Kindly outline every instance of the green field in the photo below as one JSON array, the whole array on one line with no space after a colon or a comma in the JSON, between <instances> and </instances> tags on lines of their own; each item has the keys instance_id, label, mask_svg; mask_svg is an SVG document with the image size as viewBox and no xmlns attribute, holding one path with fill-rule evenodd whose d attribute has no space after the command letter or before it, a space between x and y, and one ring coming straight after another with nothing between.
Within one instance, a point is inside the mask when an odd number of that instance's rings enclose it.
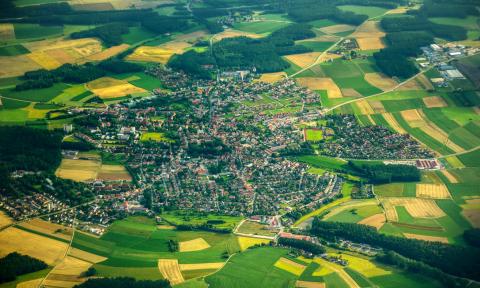
<instances>
[{"instance_id":1,"label":"green field","mask_svg":"<svg viewBox=\"0 0 480 288\"><path fill-rule=\"evenodd\" d=\"M63 34L63 26L44 26L37 24L25 24L15 23L14 28L16 39L33 39L40 38L49 37L57 35L59 36Z\"/></svg>"},{"instance_id":2,"label":"green field","mask_svg":"<svg viewBox=\"0 0 480 288\"><path fill-rule=\"evenodd\" d=\"M211 224L218 228L226 228L233 229L242 219L242 217L236 216L230 216L210 214L197 213L185 211L169 211L161 214L162 219L169 223L173 225L181 225L179 224L188 225L200 225L210 221L210 223L215 223L211 221L219 221L224 223L219 223Z\"/></svg>"},{"instance_id":3,"label":"green field","mask_svg":"<svg viewBox=\"0 0 480 288\"><path fill-rule=\"evenodd\" d=\"M323 134L322 130L312 129L305 129L305 137L307 141L317 142L323 139Z\"/></svg>"},{"instance_id":4,"label":"green field","mask_svg":"<svg viewBox=\"0 0 480 288\"><path fill-rule=\"evenodd\" d=\"M337 7L343 11L353 12L353 13L362 15L366 15L370 18L380 16L384 14L384 13L388 11L388 9L380 7L370 6L349 5L342 5Z\"/></svg>"},{"instance_id":5,"label":"green field","mask_svg":"<svg viewBox=\"0 0 480 288\"><path fill-rule=\"evenodd\" d=\"M129 33L122 35L122 39L124 43L129 44L133 44L147 40L156 36L156 34L146 30L139 26L134 26L136 27L130 27L129 29Z\"/></svg>"},{"instance_id":6,"label":"green field","mask_svg":"<svg viewBox=\"0 0 480 288\"><path fill-rule=\"evenodd\" d=\"M243 22L234 24L234 28L241 31L258 34L268 34L273 32L281 28L289 25L290 24L285 22L267 21L258 21L256 22Z\"/></svg>"},{"instance_id":7,"label":"green field","mask_svg":"<svg viewBox=\"0 0 480 288\"><path fill-rule=\"evenodd\" d=\"M13 56L25 54L29 53L29 50L24 47L25 46L19 45L11 45L13 46L8 46L0 47L0 56Z\"/></svg>"},{"instance_id":8,"label":"green field","mask_svg":"<svg viewBox=\"0 0 480 288\"><path fill-rule=\"evenodd\" d=\"M14 3L17 6L24 6L35 5L51 3L56 3L60 1L58 0L15 0Z\"/></svg>"},{"instance_id":9,"label":"green field","mask_svg":"<svg viewBox=\"0 0 480 288\"><path fill-rule=\"evenodd\" d=\"M0 90L0 94L5 97L21 100L35 102L47 102L51 100L62 93L64 89L70 87L66 84L62 83L55 83L52 87L46 88L29 90L21 91L16 91L12 89L8 89Z\"/></svg>"},{"instance_id":10,"label":"green field","mask_svg":"<svg viewBox=\"0 0 480 288\"><path fill-rule=\"evenodd\" d=\"M378 205L365 205L367 206L352 207L345 210L327 219L327 221L343 222L352 223L356 223L367 217L384 212Z\"/></svg>"},{"instance_id":11,"label":"green field","mask_svg":"<svg viewBox=\"0 0 480 288\"><path fill-rule=\"evenodd\" d=\"M311 49L315 52L322 52L326 50L334 44L334 42L328 42L310 41L304 41L300 42L297 42L297 44L304 46Z\"/></svg>"},{"instance_id":12,"label":"green field","mask_svg":"<svg viewBox=\"0 0 480 288\"><path fill-rule=\"evenodd\" d=\"M247 251L234 256L222 270L204 279L212 288L218 287L219 288L228 287L237 288L262 287L266 288L287 287L293 287L296 280L296 276L290 273L274 267L274 263L281 257L288 253L288 250L284 249L266 247L247 250Z\"/></svg>"}]
</instances>

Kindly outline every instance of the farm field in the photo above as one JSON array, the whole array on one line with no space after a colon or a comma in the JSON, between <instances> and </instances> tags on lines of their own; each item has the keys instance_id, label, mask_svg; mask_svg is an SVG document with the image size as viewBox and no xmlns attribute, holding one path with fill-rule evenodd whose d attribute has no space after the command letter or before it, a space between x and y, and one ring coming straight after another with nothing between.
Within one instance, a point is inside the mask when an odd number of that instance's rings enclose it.
<instances>
[{"instance_id":1,"label":"farm field","mask_svg":"<svg viewBox=\"0 0 480 288\"><path fill-rule=\"evenodd\" d=\"M344 11L354 12L353 13L366 15L370 18L376 17L382 15L389 10L386 9L381 7L370 6L366 6L346 5L340 5L342 6L338 6L338 8Z\"/></svg>"},{"instance_id":2,"label":"farm field","mask_svg":"<svg viewBox=\"0 0 480 288\"><path fill-rule=\"evenodd\" d=\"M244 223L239 227L238 226L237 232L243 234L250 234L264 236L272 237L276 235L278 233L278 229L273 229L269 227L266 225L261 224L257 222L247 220L247 221L242 222Z\"/></svg>"},{"instance_id":3,"label":"farm field","mask_svg":"<svg viewBox=\"0 0 480 288\"><path fill-rule=\"evenodd\" d=\"M259 34L269 34L279 29L288 25L288 23L286 22L268 21L255 21L253 22L246 22L236 23L233 27L234 29L250 33Z\"/></svg>"}]
</instances>

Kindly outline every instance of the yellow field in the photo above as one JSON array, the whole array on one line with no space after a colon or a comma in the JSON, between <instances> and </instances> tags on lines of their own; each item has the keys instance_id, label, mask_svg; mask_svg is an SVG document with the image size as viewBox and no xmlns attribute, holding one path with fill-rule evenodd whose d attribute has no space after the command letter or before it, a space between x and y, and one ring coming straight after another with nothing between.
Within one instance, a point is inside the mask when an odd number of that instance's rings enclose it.
<instances>
[{"instance_id":1,"label":"yellow field","mask_svg":"<svg viewBox=\"0 0 480 288\"><path fill-rule=\"evenodd\" d=\"M359 92L352 88L340 88L341 92L344 97L362 97L362 96Z\"/></svg>"},{"instance_id":2,"label":"yellow field","mask_svg":"<svg viewBox=\"0 0 480 288\"><path fill-rule=\"evenodd\" d=\"M407 122L408 122L409 126L414 127L418 127L426 125L424 120L419 113L417 109L411 109L409 110L404 110L400 112L401 115L403 119Z\"/></svg>"},{"instance_id":3,"label":"yellow field","mask_svg":"<svg viewBox=\"0 0 480 288\"><path fill-rule=\"evenodd\" d=\"M37 278L39 279L35 279L27 281L22 282L17 284L16 287L17 288L38 288L41 283L43 279L44 278Z\"/></svg>"},{"instance_id":4,"label":"yellow field","mask_svg":"<svg viewBox=\"0 0 480 288\"><path fill-rule=\"evenodd\" d=\"M157 229L164 230L173 230L177 227L170 225L157 225Z\"/></svg>"},{"instance_id":5,"label":"yellow field","mask_svg":"<svg viewBox=\"0 0 480 288\"><path fill-rule=\"evenodd\" d=\"M465 217L471 224L474 228L480 228L480 198L475 198L471 199L467 199L465 200L466 204L461 205L463 209L462 213Z\"/></svg>"},{"instance_id":6,"label":"yellow field","mask_svg":"<svg viewBox=\"0 0 480 288\"><path fill-rule=\"evenodd\" d=\"M86 84L86 87L92 92L99 97L103 99L110 99L122 97L128 95L147 92L145 89L137 87L131 84L124 80L121 80L109 77L103 77L92 81Z\"/></svg>"},{"instance_id":7,"label":"yellow field","mask_svg":"<svg viewBox=\"0 0 480 288\"><path fill-rule=\"evenodd\" d=\"M21 230L16 228L10 227L0 232L0 258L14 251L39 259L45 262L49 265L53 265L61 261L68 247L66 243Z\"/></svg>"},{"instance_id":8,"label":"yellow field","mask_svg":"<svg viewBox=\"0 0 480 288\"><path fill-rule=\"evenodd\" d=\"M179 242L179 251L181 252L185 252L198 251L206 249L210 247L210 245L202 238L197 238L189 241L185 241Z\"/></svg>"},{"instance_id":9,"label":"yellow field","mask_svg":"<svg viewBox=\"0 0 480 288\"><path fill-rule=\"evenodd\" d=\"M167 49L156 47L145 46L141 46L136 49L132 54L127 57L127 60L136 61L155 62L159 63L166 64L169 60L175 53L172 51Z\"/></svg>"},{"instance_id":10,"label":"yellow field","mask_svg":"<svg viewBox=\"0 0 480 288\"><path fill-rule=\"evenodd\" d=\"M232 29L228 29L218 34L216 34L214 39L215 41L219 41L226 38L230 38L239 37L243 36L251 38L260 38L263 36L262 35L251 33L240 31Z\"/></svg>"},{"instance_id":11,"label":"yellow field","mask_svg":"<svg viewBox=\"0 0 480 288\"><path fill-rule=\"evenodd\" d=\"M111 47L104 50L99 53L88 56L88 60L95 61L100 61L105 60L118 54L126 50L130 47L128 44L122 44L115 46Z\"/></svg>"},{"instance_id":12,"label":"yellow field","mask_svg":"<svg viewBox=\"0 0 480 288\"><path fill-rule=\"evenodd\" d=\"M320 277L328 275L334 272L332 270L325 266L322 266L318 268L312 273L312 276L320 276ZM314 261L318 263L320 261ZM315 260L317 260L316 258Z\"/></svg>"},{"instance_id":13,"label":"yellow field","mask_svg":"<svg viewBox=\"0 0 480 288\"><path fill-rule=\"evenodd\" d=\"M179 267L181 271L200 270L214 270L219 269L223 267L225 263L223 262L218 262L214 263L208 263L188 264L179 264Z\"/></svg>"},{"instance_id":14,"label":"yellow field","mask_svg":"<svg viewBox=\"0 0 480 288\"><path fill-rule=\"evenodd\" d=\"M0 228L7 226L13 223L12 219L2 211L0 211Z\"/></svg>"},{"instance_id":15,"label":"yellow field","mask_svg":"<svg viewBox=\"0 0 480 288\"><path fill-rule=\"evenodd\" d=\"M449 199L452 197L451 196L447 188L444 184L426 184L420 183L422 184L416 184L416 196L420 198L441 199Z\"/></svg>"},{"instance_id":16,"label":"yellow field","mask_svg":"<svg viewBox=\"0 0 480 288\"><path fill-rule=\"evenodd\" d=\"M397 84L397 82L393 80L393 79L383 74L374 72L376 73L366 73L365 76L365 80L371 84L372 85L384 91L387 90L394 88Z\"/></svg>"},{"instance_id":17,"label":"yellow field","mask_svg":"<svg viewBox=\"0 0 480 288\"><path fill-rule=\"evenodd\" d=\"M88 262L68 256L66 256L50 273L44 281L43 283L45 286L62 287L69 288L78 285L86 280L86 278L80 277L82 273L86 271L93 264Z\"/></svg>"},{"instance_id":18,"label":"yellow field","mask_svg":"<svg viewBox=\"0 0 480 288\"><path fill-rule=\"evenodd\" d=\"M305 87L311 90L326 90L328 95L328 98L341 98L342 96L340 88L339 88L331 78L306 77L296 78L298 85Z\"/></svg>"},{"instance_id":19,"label":"yellow field","mask_svg":"<svg viewBox=\"0 0 480 288\"><path fill-rule=\"evenodd\" d=\"M3 41L15 39L15 33L13 24L9 23L4 23L0 24L0 41Z\"/></svg>"},{"instance_id":20,"label":"yellow field","mask_svg":"<svg viewBox=\"0 0 480 288\"><path fill-rule=\"evenodd\" d=\"M25 55L20 55L16 56L0 56L0 67L3 67L0 70L0 78L5 78L21 76L26 72L29 71L41 69L42 67L34 61Z\"/></svg>"},{"instance_id":21,"label":"yellow field","mask_svg":"<svg viewBox=\"0 0 480 288\"><path fill-rule=\"evenodd\" d=\"M449 182L453 184L458 183L458 180L455 175L450 172L451 171L445 170L441 170L442 174L446 177Z\"/></svg>"},{"instance_id":22,"label":"yellow field","mask_svg":"<svg viewBox=\"0 0 480 288\"><path fill-rule=\"evenodd\" d=\"M56 172L56 176L64 179L68 179L81 182L88 181L93 181L96 179L99 168L100 170L101 163L97 161L89 160L62 159L61 165L59 167Z\"/></svg>"},{"instance_id":23,"label":"yellow field","mask_svg":"<svg viewBox=\"0 0 480 288\"><path fill-rule=\"evenodd\" d=\"M240 237L237 237L240 248L243 251L247 249L252 246L259 244L267 244L271 241L270 240L250 237L238 236Z\"/></svg>"},{"instance_id":24,"label":"yellow field","mask_svg":"<svg viewBox=\"0 0 480 288\"><path fill-rule=\"evenodd\" d=\"M364 51L369 50L374 50L386 48L384 43L383 38L372 37L370 38L356 38L357 43L360 49L360 50Z\"/></svg>"},{"instance_id":25,"label":"yellow field","mask_svg":"<svg viewBox=\"0 0 480 288\"><path fill-rule=\"evenodd\" d=\"M71 240L72 233L72 229L64 226L46 221L36 218L25 222L21 222L20 226L28 229L52 236L53 237L60 238L69 241Z\"/></svg>"},{"instance_id":26,"label":"yellow field","mask_svg":"<svg viewBox=\"0 0 480 288\"><path fill-rule=\"evenodd\" d=\"M323 52L311 52L307 53L296 54L285 56L285 58L289 60L289 61L302 68L304 68L313 64L322 53Z\"/></svg>"},{"instance_id":27,"label":"yellow field","mask_svg":"<svg viewBox=\"0 0 480 288\"><path fill-rule=\"evenodd\" d=\"M393 273L387 270L382 269L372 262L368 260L363 258L357 257L347 254L342 254L328 253L334 256L341 257L346 260L348 260L348 267L363 274L364 276L371 277L386 275Z\"/></svg>"},{"instance_id":28,"label":"yellow field","mask_svg":"<svg viewBox=\"0 0 480 288\"><path fill-rule=\"evenodd\" d=\"M459 157L453 156L449 156L444 159L454 168L465 168L464 164L457 158Z\"/></svg>"},{"instance_id":29,"label":"yellow field","mask_svg":"<svg viewBox=\"0 0 480 288\"><path fill-rule=\"evenodd\" d=\"M295 287L302 288L326 288L325 283L320 282L316 282L306 281L297 280L295 283Z\"/></svg>"},{"instance_id":30,"label":"yellow field","mask_svg":"<svg viewBox=\"0 0 480 288\"><path fill-rule=\"evenodd\" d=\"M319 29L320 31L326 34L331 34L340 33L342 32L351 31L355 29L355 26L343 24L337 24L339 25L335 25L324 27Z\"/></svg>"},{"instance_id":31,"label":"yellow field","mask_svg":"<svg viewBox=\"0 0 480 288\"><path fill-rule=\"evenodd\" d=\"M391 113L383 113L382 115L389 125L391 127L396 131L399 133L403 134L407 134L407 133L400 125L396 120Z\"/></svg>"},{"instance_id":32,"label":"yellow field","mask_svg":"<svg viewBox=\"0 0 480 288\"><path fill-rule=\"evenodd\" d=\"M383 105L381 101L373 100L368 100L369 104L375 112L380 114L385 113L387 112Z\"/></svg>"},{"instance_id":33,"label":"yellow field","mask_svg":"<svg viewBox=\"0 0 480 288\"><path fill-rule=\"evenodd\" d=\"M348 287L355 288L360 288L360 286L354 281L350 275L346 273L342 266L333 263L325 260L321 258L315 258L315 262L316 262L322 266L326 267L331 270L335 272L347 283ZM312 273L315 274L315 273L316 272Z\"/></svg>"},{"instance_id":34,"label":"yellow field","mask_svg":"<svg viewBox=\"0 0 480 288\"><path fill-rule=\"evenodd\" d=\"M351 36L351 37L356 38L381 38L383 37L387 34L381 29L379 21L366 21L356 29L356 30Z\"/></svg>"},{"instance_id":35,"label":"yellow field","mask_svg":"<svg viewBox=\"0 0 480 288\"><path fill-rule=\"evenodd\" d=\"M448 240L448 238L444 237L429 236L416 234L404 233L402 234L407 238L411 239L415 239L433 242L449 243Z\"/></svg>"},{"instance_id":36,"label":"yellow field","mask_svg":"<svg viewBox=\"0 0 480 288\"><path fill-rule=\"evenodd\" d=\"M363 219L357 223L374 227L378 230L384 225L386 221L385 214L381 213L379 213Z\"/></svg>"},{"instance_id":37,"label":"yellow field","mask_svg":"<svg viewBox=\"0 0 480 288\"><path fill-rule=\"evenodd\" d=\"M72 256L79 259L83 260L87 262L94 263L98 263L106 260L108 258L94 254L75 248L70 248L68 255Z\"/></svg>"},{"instance_id":38,"label":"yellow field","mask_svg":"<svg viewBox=\"0 0 480 288\"><path fill-rule=\"evenodd\" d=\"M46 52L54 50L56 52L62 50L64 51L72 57L78 62L85 62L86 58L91 55L99 53L102 51L102 46L100 41L94 38L70 39L65 39L61 37L59 38L38 41L30 42L25 43L24 46L29 50L33 52ZM56 53L54 53L49 55L55 58Z\"/></svg>"},{"instance_id":39,"label":"yellow field","mask_svg":"<svg viewBox=\"0 0 480 288\"><path fill-rule=\"evenodd\" d=\"M179 265L177 259L159 259L158 262L158 267L160 272L163 276L164 278L169 280L171 284L175 285L184 282L184 280L183 276L180 271Z\"/></svg>"},{"instance_id":40,"label":"yellow field","mask_svg":"<svg viewBox=\"0 0 480 288\"><path fill-rule=\"evenodd\" d=\"M386 198L382 198L381 201L385 211L387 220L395 222L398 222L398 215L396 211L395 206L404 206L407 211L412 217L419 218L439 218L445 216L444 211L440 209L434 200L428 199L424 199L404 197L390 197Z\"/></svg>"},{"instance_id":41,"label":"yellow field","mask_svg":"<svg viewBox=\"0 0 480 288\"><path fill-rule=\"evenodd\" d=\"M263 73L259 80L260 81L268 83L274 83L281 80L285 79L287 75L285 72L278 72L274 73Z\"/></svg>"},{"instance_id":42,"label":"yellow field","mask_svg":"<svg viewBox=\"0 0 480 288\"><path fill-rule=\"evenodd\" d=\"M429 96L431 97L426 97L422 98L423 101L427 108L434 108L447 107L447 103L444 100L444 99L438 96Z\"/></svg>"},{"instance_id":43,"label":"yellow field","mask_svg":"<svg viewBox=\"0 0 480 288\"><path fill-rule=\"evenodd\" d=\"M45 69L50 70L57 68L62 65L58 62L58 61L44 52L42 51L38 51L28 54L27 56Z\"/></svg>"},{"instance_id":44,"label":"yellow field","mask_svg":"<svg viewBox=\"0 0 480 288\"><path fill-rule=\"evenodd\" d=\"M129 173L124 166L120 165L106 165L102 164L100 169L97 175L97 178L100 179L108 181L120 180L131 181L132 179Z\"/></svg>"},{"instance_id":45,"label":"yellow field","mask_svg":"<svg viewBox=\"0 0 480 288\"><path fill-rule=\"evenodd\" d=\"M375 112L371 106L370 106L368 101L363 99L362 100L355 102L355 104L363 115L368 115L375 114Z\"/></svg>"},{"instance_id":46,"label":"yellow field","mask_svg":"<svg viewBox=\"0 0 480 288\"><path fill-rule=\"evenodd\" d=\"M278 268L286 271L298 276L300 276L306 268L307 267L303 265L286 258L282 257L273 265Z\"/></svg>"}]
</instances>

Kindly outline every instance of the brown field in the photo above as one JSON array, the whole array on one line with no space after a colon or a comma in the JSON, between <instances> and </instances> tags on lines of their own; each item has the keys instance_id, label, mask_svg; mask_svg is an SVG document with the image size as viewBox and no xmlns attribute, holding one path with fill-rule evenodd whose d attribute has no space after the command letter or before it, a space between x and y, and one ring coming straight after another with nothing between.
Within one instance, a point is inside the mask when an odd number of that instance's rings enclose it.
<instances>
[{"instance_id":1,"label":"brown field","mask_svg":"<svg viewBox=\"0 0 480 288\"><path fill-rule=\"evenodd\" d=\"M366 218L358 222L358 224L361 224L370 226L374 227L378 230L384 225L386 221L385 214L381 213L379 213Z\"/></svg>"},{"instance_id":2,"label":"brown field","mask_svg":"<svg viewBox=\"0 0 480 288\"><path fill-rule=\"evenodd\" d=\"M170 225L157 225L157 229L164 230L173 230L177 227Z\"/></svg>"},{"instance_id":3,"label":"brown field","mask_svg":"<svg viewBox=\"0 0 480 288\"><path fill-rule=\"evenodd\" d=\"M362 96L359 92L352 88L343 88L342 87L341 92L344 97L362 97Z\"/></svg>"},{"instance_id":4,"label":"brown field","mask_svg":"<svg viewBox=\"0 0 480 288\"><path fill-rule=\"evenodd\" d=\"M206 249L210 247L210 245L202 238L197 238L192 240L179 242L179 251L181 252L185 252L198 251Z\"/></svg>"},{"instance_id":5,"label":"brown field","mask_svg":"<svg viewBox=\"0 0 480 288\"><path fill-rule=\"evenodd\" d=\"M416 197L420 198L441 199L449 199L452 197L451 196L447 188L444 184L427 184L419 183L421 184L416 184Z\"/></svg>"},{"instance_id":6,"label":"brown field","mask_svg":"<svg viewBox=\"0 0 480 288\"><path fill-rule=\"evenodd\" d=\"M365 80L371 84L372 85L384 91L389 90L393 88L397 85L397 82L392 79L381 73L366 73L365 76Z\"/></svg>"},{"instance_id":7,"label":"brown field","mask_svg":"<svg viewBox=\"0 0 480 288\"><path fill-rule=\"evenodd\" d=\"M328 98L341 98L342 96L340 88L339 88L331 78L306 77L296 78L298 85L305 87L311 90L326 90L328 95Z\"/></svg>"},{"instance_id":8,"label":"brown field","mask_svg":"<svg viewBox=\"0 0 480 288\"><path fill-rule=\"evenodd\" d=\"M71 247L68 254L69 255L79 259L83 260L87 262L94 263L98 263L106 260L108 258L94 254L75 248Z\"/></svg>"},{"instance_id":9,"label":"brown field","mask_svg":"<svg viewBox=\"0 0 480 288\"><path fill-rule=\"evenodd\" d=\"M295 287L302 288L326 288L325 283L320 282L316 282L306 281L297 280L295 284Z\"/></svg>"},{"instance_id":10,"label":"brown field","mask_svg":"<svg viewBox=\"0 0 480 288\"><path fill-rule=\"evenodd\" d=\"M72 9L79 11L107 11L114 10L112 3L108 2L100 2L96 3L80 4L75 4L71 5Z\"/></svg>"},{"instance_id":11,"label":"brown field","mask_svg":"<svg viewBox=\"0 0 480 288\"><path fill-rule=\"evenodd\" d=\"M220 41L223 39L227 38L231 38L243 36L251 38L261 38L262 36L258 34L250 33L236 30L230 29L229 29L217 34L216 33L214 40L216 41Z\"/></svg>"},{"instance_id":12,"label":"brown field","mask_svg":"<svg viewBox=\"0 0 480 288\"><path fill-rule=\"evenodd\" d=\"M20 55L16 56L0 56L0 67L2 67L0 70L0 78L7 78L21 76L26 72L29 71L41 69L42 67L34 61L25 55Z\"/></svg>"},{"instance_id":13,"label":"brown field","mask_svg":"<svg viewBox=\"0 0 480 288\"><path fill-rule=\"evenodd\" d=\"M181 271L198 270L214 270L219 269L223 267L225 263L223 262L218 262L214 263L208 263L188 264L179 264L180 269Z\"/></svg>"},{"instance_id":14,"label":"brown field","mask_svg":"<svg viewBox=\"0 0 480 288\"><path fill-rule=\"evenodd\" d=\"M77 63L85 62L85 58L91 55L99 53L102 51L102 46L100 41L96 39L92 38L72 39L57 38L53 39L30 42L25 43L24 46L29 50L33 52L46 52L52 50L63 50L74 58L75 58ZM60 62L59 59L57 59L52 55L56 60Z\"/></svg>"},{"instance_id":15,"label":"brown field","mask_svg":"<svg viewBox=\"0 0 480 288\"><path fill-rule=\"evenodd\" d=\"M375 114L375 112L371 106L370 106L368 101L363 99L359 101L354 102L356 103L355 104L363 115L368 115Z\"/></svg>"},{"instance_id":16,"label":"brown field","mask_svg":"<svg viewBox=\"0 0 480 288\"><path fill-rule=\"evenodd\" d=\"M44 68L48 70L51 70L57 68L62 65L58 61L44 52L42 51L36 51L26 55L28 56L28 57Z\"/></svg>"},{"instance_id":17,"label":"brown field","mask_svg":"<svg viewBox=\"0 0 480 288\"><path fill-rule=\"evenodd\" d=\"M10 227L0 232L0 258L14 251L39 259L45 262L49 265L54 265L62 260L69 245L66 243L32 233L27 232L16 228Z\"/></svg>"},{"instance_id":18,"label":"brown field","mask_svg":"<svg viewBox=\"0 0 480 288\"><path fill-rule=\"evenodd\" d=\"M423 101L427 108L432 108L447 107L447 104L444 100L444 99L438 96L429 96L431 97L426 97L422 98Z\"/></svg>"},{"instance_id":19,"label":"brown field","mask_svg":"<svg viewBox=\"0 0 480 288\"><path fill-rule=\"evenodd\" d=\"M22 222L19 226L35 231L48 235L50 235L53 237L60 238L65 240L70 241L72 236L72 229L58 224L53 223L37 218L24 222Z\"/></svg>"},{"instance_id":20,"label":"brown field","mask_svg":"<svg viewBox=\"0 0 480 288\"><path fill-rule=\"evenodd\" d=\"M396 211L395 206L404 206L407 211L412 217L419 218L437 218L445 216L445 213L438 206L434 200L429 199L425 199L402 197L390 197L386 198L381 199L386 215L387 220L395 222L398 222L398 215Z\"/></svg>"},{"instance_id":21,"label":"brown field","mask_svg":"<svg viewBox=\"0 0 480 288\"><path fill-rule=\"evenodd\" d=\"M369 38L355 38L360 49L360 50L364 51L369 50L376 50L385 48L385 44L384 43L383 38L373 37Z\"/></svg>"},{"instance_id":22,"label":"brown field","mask_svg":"<svg viewBox=\"0 0 480 288\"><path fill-rule=\"evenodd\" d=\"M429 236L416 234L404 233L402 234L407 238L411 239L415 239L433 242L449 243L447 238L445 237Z\"/></svg>"},{"instance_id":23,"label":"brown field","mask_svg":"<svg viewBox=\"0 0 480 288\"><path fill-rule=\"evenodd\" d=\"M400 125L396 120L391 113L382 113L382 115L389 125L391 127L396 131L399 133L403 134L407 134L407 133Z\"/></svg>"},{"instance_id":24,"label":"brown field","mask_svg":"<svg viewBox=\"0 0 480 288\"><path fill-rule=\"evenodd\" d=\"M278 72L274 73L263 73L259 80L260 81L268 83L274 83L281 80L285 79L287 75L285 72Z\"/></svg>"},{"instance_id":25,"label":"brown field","mask_svg":"<svg viewBox=\"0 0 480 288\"><path fill-rule=\"evenodd\" d=\"M387 112L383 105L381 101L373 100L368 100L369 104L373 109L375 112L376 113L385 113Z\"/></svg>"},{"instance_id":26,"label":"brown field","mask_svg":"<svg viewBox=\"0 0 480 288\"><path fill-rule=\"evenodd\" d=\"M361 24L351 36L355 38L381 38L383 37L387 34L381 29L379 21L368 21Z\"/></svg>"},{"instance_id":27,"label":"brown field","mask_svg":"<svg viewBox=\"0 0 480 288\"><path fill-rule=\"evenodd\" d=\"M68 179L81 182L88 181L94 181L96 178L99 168L100 170L101 163L97 161L89 160L80 160L66 159L62 159L61 165L59 167L56 172L56 176L64 179Z\"/></svg>"},{"instance_id":28,"label":"brown field","mask_svg":"<svg viewBox=\"0 0 480 288\"><path fill-rule=\"evenodd\" d=\"M464 216L471 224L474 228L480 228L480 198L473 198L471 199L465 199L466 204L461 205L463 209L462 213Z\"/></svg>"},{"instance_id":29,"label":"brown field","mask_svg":"<svg viewBox=\"0 0 480 288\"><path fill-rule=\"evenodd\" d=\"M0 228L7 226L13 223L12 219L2 211L0 211Z\"/></svg>"},{"instance_id":30,"label":"brown field","mask_svg":"<svg viewBox=\"0 0 480 288\"><path fill-rule=\"evenodd\" d=\"M417 109L411 109L409 110L404 110L400 112L401 115L404 120L408 122L409 126L413 127L417 127L425 125L425 121L424 120Z\"/></svg>"},{"instance_id":31,"label":"brown field","mask_svg":"<svg viewBox=\"0 0 480 288\"><path fill-rule=\"evenodd\" d=\"M106 180L107 181L122 180L131 181L132 179L130 175L124 166L120 165L102 165L99 172L97 176L98 179Z\"/></svg>"},{"instance_id":32,"label":"brown field","mask_svg":"<svg viewBox=\"0 0 480 288\"><path fill-rule=\"evenodd\" d=\"M92 266L92 263L87 262L70 256L66 256L50 273L44 281L43 284L46 286L62 287L69 288L84 282L87 279L80 276L82 273Z\"/></svg>"},{"instance_id":33,"label":"brown field","mask_svg":"<svg viewBox=\"0 0 480 288\"><path fill-rule=\"evenodd\" d=\"M101 61L107 59L116 55L126 50L130 47L128 44L123 44L111 47L104 50L99 53L92 55L88 57L88 60L95 61Z\"/></svg>"},{"instance_id":34,"label":"brown field","mask_svg":"<svg viewBox=\"0 0 480 288\"><path fill-rule=\"evenodd\" d=\"M179 267L178 260L176 259L159 259L158 262L158 267L160 272L163 276L164 278L169 280L171 284L175 285L184 282L184 279Z\"/></svg>"},{"instance_id":35,"label":"brown field","mask_svg":"<svg viewBox=\"0 0 480 288\"><path fill-rule=\"evenodd\" d=\"M343 24L337 24L339 25L335 25L324 27L319 29L320 31L326 34L332 34L344 32L354 30L355 28L355 26Z\"/></svg>"},{"instance_id":36,"label":"brown field","mask_svg":"<svg viewBox=\"0 0 480 288\"><path fill-rule=\"evenodd\" d=\"M418 90L423 90L421 86L419 84L415 79L412 79L403 84L395 90L401 91Z\"/></svg>"},{"instance_id":37,"label":"brown field","mask_svg":"<svg viewBox=\"0 0 480 288\"><path fill-rule=\"evenodd\" d=\"M449 182L453 184L458 183L458 180L455 175L450 172L451 171L445 170L441 170L441 173L446 177Z\"/></svg>"},{"instance_id":38,"label":"brown field","mask_svg":"<svg viewBox=\"0 0 480 288\"><path fill-rule=\"evenodd\" d=\"M88 89L96 95L103 99L107 99L118 98L124 96L138 93L142 93L146 92L146 90L135 86L131 84L124 80L119 80L114 78L108 77L102 77L86 84L86 88Z\"/></svg>"},{"instance_id":39,"label":"brown field","mask_svg":"<svg viewBox=\"0 0 480 288\"><path fill-rule=\"evenodd\" d=\"M15 33L13 24L9 23L4 23L0 24L0 41L3 41L15 39Z\"/></svg>"},{"instance_id":40,"label":"brown field","mask_svg":"<svg viewBox=\"0 0 480 288\"><path fill-rule=\"evenodd\" d=\"M44 278L37 278L39 279L35 279L27 281L22 282L17 284L16 287L17 288L38 288L41 283L43 279Z\"/></svg>"},{"instance_id":41,"label":"brown field","mask_svg":"<svg viewBox=\"0 0 480 288\"><path fill-rule=\"evenodd\" d=\"M425 90L433 91L435 89L431 82L430 81L424 74L420 74L420 75L416 77L416 79Z\"/></svg>"},{"instance_id":42,"label":"brown field","mask_svg":"<svg viewBox=\"0 0 480 288\"><path fill-rule=\"evenodd\" d=\"M127 60L135 61L154 62L160 63L165 65L169 60L175 53L175 51L169 49L157 47L142 46L137 48L134 52L127 57Z\"/></svg>"},{"instance_id":43,"label":"brown field","mask_svg":"<svg viewBox=\"0 0 480 288\"><path fill-rule=\"evenodd\" d=\"M322 53L323 52L310 52L308 53L296 54L285 56L286 60L287 59L296 65L302 68L304 68L313 64L318 58Z\"/></svg>"}]
</instances>

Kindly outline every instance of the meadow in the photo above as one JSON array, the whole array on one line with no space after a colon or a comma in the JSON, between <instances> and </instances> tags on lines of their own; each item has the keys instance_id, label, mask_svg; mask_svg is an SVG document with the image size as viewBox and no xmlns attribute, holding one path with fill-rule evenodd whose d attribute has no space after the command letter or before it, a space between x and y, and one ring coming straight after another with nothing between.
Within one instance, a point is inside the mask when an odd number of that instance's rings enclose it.
<instances>
[{"instance_id":1,"label":"meadow","mask_svg":"<svg viewBox=\"0 0 480 288\"><path fill-rule=\"evenodd\" d=\"M377 17L382 15L389 10L381 7L371 6L346 5L342 5L337 7L341 10L352 12L357 14L366 15L370 18Z\"/></svg>"},{"instance_id":2,"label":"meadow","mask_svg":"<svg viewBox=\"0 0 480 288\"><path fill-rule=\"evenodd\" d=\"M237 30L246 32L250 33L261 34L269 34L279 29L288 25L288 23L286 22L268 21L257 21L253 22L242 22L234 24L233 28Z\"/></svg>"}]
</instances>

